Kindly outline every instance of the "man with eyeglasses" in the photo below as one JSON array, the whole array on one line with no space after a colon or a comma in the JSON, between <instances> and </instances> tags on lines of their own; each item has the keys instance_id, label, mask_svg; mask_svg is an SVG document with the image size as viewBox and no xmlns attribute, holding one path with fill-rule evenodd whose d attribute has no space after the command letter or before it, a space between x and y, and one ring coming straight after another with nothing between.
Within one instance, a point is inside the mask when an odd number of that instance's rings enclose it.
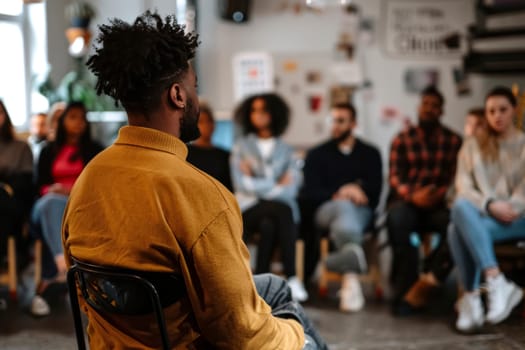
<instances>
[{"instance_id":1,"label":"man with eyeglasses","mask_svg":"<svg viewBox=\"0 0 525 350\"><path fill-rule=\"evenodd\" d=\"M333 105L330 118L332 139L310 150L306 156L304 170L304 185L301 197L308 201L320 204L315 213L314 220L317 227L328 232L329 236L335 247L335 251L325 261L327 269L344 274L342 289L340 295L340 309L344 311L359 311L364 305L364 298L356 274L366 270L366 263L361 245L363 234L372 221L374 209L378 203L382 186L382 168L380 154L376 147L368 144L356 137L353 132L357 124L355 107L348 103Z\"/></svg>"}]
</instances>

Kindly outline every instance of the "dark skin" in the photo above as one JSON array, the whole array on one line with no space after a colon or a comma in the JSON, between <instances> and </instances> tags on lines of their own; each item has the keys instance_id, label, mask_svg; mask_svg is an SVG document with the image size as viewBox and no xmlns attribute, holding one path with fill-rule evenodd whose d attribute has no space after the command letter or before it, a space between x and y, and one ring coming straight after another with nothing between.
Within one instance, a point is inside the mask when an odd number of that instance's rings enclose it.
<instances>
[{"instance_id":1,"label":"dark skin","mask_svg":"<svg viewBox=\"0 0 525 350\"><path fill-rule=\"evenodd\" d=\"M209 115L201 110L198 125L201 135L198 139L194 141L194 145L203 148L213 148L212 139L213 133L215 128L215 124Z\"/></svg>"},{"instance_id":2,"label":"dark skin","mask_svg":"<svg viewBox=\"0 0 525 350\"><path fill-rule=\"evenodd\" d=\"M410 195L408 192L408 188L406 188L406 196L409 202L420 208L431 208L436 206L444 200L447 190L446 186L439 187L439 188L434 185L428 185L414 191ZM432 95L424 95L421 100L418 110L419 121L435 122L439 122L441 116L443 112L443 107L439 97Z\"/></svg>"},{"instance_id":3,"label":"dark skin","mask_svg":"<svg viewBox=\"0 0 525 350\"><path fill-rule=\"evenodd\" d=\"M196 90L197 79L191 66L180 82L173 83L166 93L166 98L161 98L161 103L157 108L146 115L141 113L132 112L128 111L128 115L129 125L136 126L146 127L165 132L174 136L180 138L181 120L184 115L184 110L189 101L198 101ZM198 107L198 102L194 104ZM168 103L170 99L172 103Z\"/></svg>"},{"instance_id":4,"label":"dark skin","mask_svg":"<svg viewBox=\"0 0 525 350\"><path fill-rule=\"evenodd\" d=\"M271 127L272 117L266 108L265 100L261 99L255 99L251 107L251 111L250 118L253 125L257 131L257 136L262 139L267 139L273 137L273 133ZM240 164L240 170L247 176L254 176L250 166L249 162L243 160ZM278 184L282 186L285 186L289 184L293 181L293 177L291 173L287 172L279 179Z\"/></svg>"}]
</instances>

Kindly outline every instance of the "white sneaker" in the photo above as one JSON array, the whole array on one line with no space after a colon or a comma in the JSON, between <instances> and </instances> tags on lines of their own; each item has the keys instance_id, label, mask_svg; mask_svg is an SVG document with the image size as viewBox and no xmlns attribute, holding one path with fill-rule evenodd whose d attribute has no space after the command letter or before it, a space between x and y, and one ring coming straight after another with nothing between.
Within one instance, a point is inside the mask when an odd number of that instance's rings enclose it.
<instances>
[{"instance_id":1,"label":"white sneaker","mask_svg":"<svg viewBox=\"0 0 525 350\"><path fill-rule=\"evenodd\" d=\"M292 298L295 300L299 302L303 302L307 300L308 298L308 294L302 282L295 276L291 276L288 280L288 284L291 290Z\"/></svg>"},{"instance_id":2,"label":"white sneaker","mask_svg":"<svg viewBox=\"0 0 525 350\"><path fill-rule=\"evenodd\" d=\"M36 316L45 316L49 315L51 310L50 309L49 305L46 300L39 295L35 295L32 300L31 307L31 313Z\"/></svg>"},{"instance_id":3,"label":"white sneaker","mask_svg":"<svg viewBox=\"0 0 525 350\"><path fill-rule=\"evenodd\" d=\"M465 292L463 296L459 300L457 303L458 315L456 322L456 329L461 332L469 333L481 328L484 322L484 313L480 295L479 292L473 292L469 293Z\"/></svg>"},{"instance_id":4,"label":"white sneaker","mask_svg":"<svg viewBox=\"0 0 525 350\"><path fill-rule=\"evenodd\" d=\"M508 317L513 309L517 306L523 297L523 290L511 281L508 281L501 273L497 276L487 278L488 302L488 310L486 318L489 323L494 324L500 323Z\"/></svg>"},{"instance_id":5,"label":"white sneaker","mask_svg":"<svg viewBox=\"0 0 525 350\"><path fill-rule=\"evenodd\" d=\"M356 274L351 273L347 273L343 275L342 287L340 291L339 290L340 302L339 307L341 311L350 312L355 312L360 310L364 307L365 301L362 291L360 283Z\"/></svg>"}]
</instances>

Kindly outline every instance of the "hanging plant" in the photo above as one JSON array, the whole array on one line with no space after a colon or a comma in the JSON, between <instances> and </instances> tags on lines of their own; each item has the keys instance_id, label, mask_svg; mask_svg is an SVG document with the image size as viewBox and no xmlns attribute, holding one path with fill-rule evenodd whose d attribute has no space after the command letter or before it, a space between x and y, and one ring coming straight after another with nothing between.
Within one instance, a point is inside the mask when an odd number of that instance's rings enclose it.
<instances>
[{"instance_id":1,"label":"hanging plant","mask_svg":"<svg viewBox=\"0 0 525 350\"><path fill-rule=\"evenodd\" d=\"M91 20L93 18L96 16L96 12L94 8L89 3L82 1L75 1L65 7L65 16L71 27L80 28L88 28Z\"/></svg>"}]
</instances>

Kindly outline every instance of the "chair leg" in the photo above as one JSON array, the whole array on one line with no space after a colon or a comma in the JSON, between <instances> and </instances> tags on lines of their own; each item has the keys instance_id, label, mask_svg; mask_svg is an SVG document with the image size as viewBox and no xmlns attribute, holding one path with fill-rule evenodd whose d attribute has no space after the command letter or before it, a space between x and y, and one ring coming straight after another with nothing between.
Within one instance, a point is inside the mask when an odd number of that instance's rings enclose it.
<instances>
[{"instance_id":1,"label":"chair leg","mask_svg":"<svg viewBox=\"0 0 525 350\"><path fill-rule=\"evenodd\" d=\"M328 238L322 238L320 241L320 262L321 266L319 280L319 296L326 296L328 293L328 288L327 273L326 268L324 262L329 252L329 242Z\"/></svg>"},{"instance_id":2,"label":"chair leg","mask_svg":"<svg viewBox=\"0 0 525 350\"><path fill-rule=\"evenodd\" d=\"M78 349L81 350L86 350L86 346L84 336L83 324L82 321L80 308L76 285L76 272L74 268L71 268L67 274L67 278L68 290L72 312L73 316Z\"/></svg>"},{"instance_id":3,"label":"chair leg","mask_svg":"<svg viewBox=\"0 0 525 350\"><path fill-rule=\"evenodd\" d=\"M42 242L39 238L35 241L34 250L34 283L36 289L40 285L42 273Z\"/></svg>"},{"instance_id":4,"label":"chair leg","mask_svg":"<svg viewBox=\"0 0 525 350\"><path fill-rule=\"evenodd\" d=\"M15 237L9 235L8 240L8 285L10 298L15 301L17 300L17 265L16 248L16 244Z\"/></svg>"},{"instance_id":5,"label":"chair leg","mask_svg":"<svg viewBox=\"0 0 525 350\"><path fill-rule=\"evenodd\" d=\"M295 263L296 267L296 276L300 281L304 283L304 241L300 239L299 238L296 242L296 259Z\"/></svg>"}]
</instances>

